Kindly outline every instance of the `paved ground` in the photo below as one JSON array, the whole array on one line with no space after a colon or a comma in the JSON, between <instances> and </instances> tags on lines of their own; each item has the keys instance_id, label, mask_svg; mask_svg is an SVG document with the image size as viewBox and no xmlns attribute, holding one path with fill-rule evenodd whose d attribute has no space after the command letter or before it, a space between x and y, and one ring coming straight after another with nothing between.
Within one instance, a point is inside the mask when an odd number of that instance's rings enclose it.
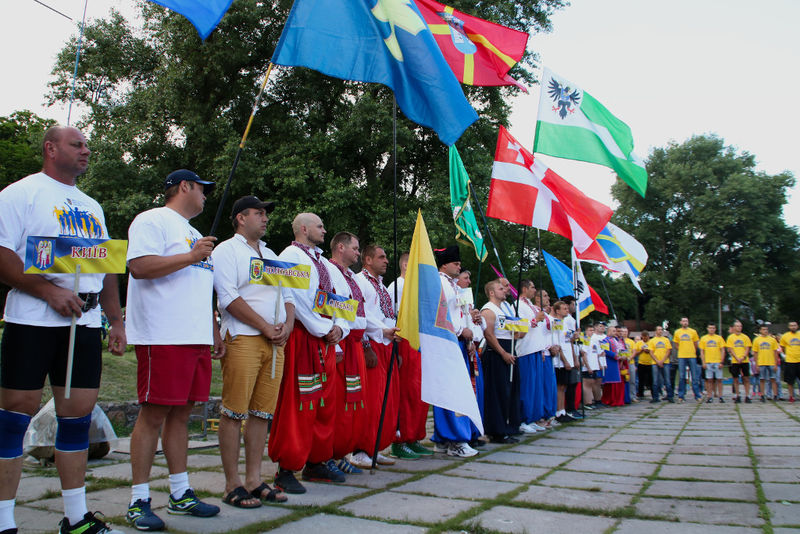
<instances>
[{"instance_id":1,"label":"paved ground","mask_svg":"<svg viewBox=\"0 0 800 534\"><path fill-rule=\"evenodd\" d=\"M289 503L242 511L223 504L220 516L206 520L171 516L165 512L167 480L162 456L154 470L153 501L171 532L201 533L264 532L306 533L321 528L326 534L448 532L510 532L658 534L676 532L683 534L800 533L800 404L650 404L642 403L622 408L601 410L581 422L562 426L511 446L489 446L476 458L461 461L440 455L416 461L401 461L374 474L351 475L344 486L309 484L307 495L290 497ZM53 532L62 515L58 481L53 470L27 469L20 488L17 518L22 532ZM111 458L92 464L88 507L104 511L116 525L121 525L129 497L130 468L123 453L113 453ZM219 504L223 481L216 449L192 452L190 480L201 495ZM265 460L264 473L274 473L274 465Z\"/></svg>"}]
</instances>

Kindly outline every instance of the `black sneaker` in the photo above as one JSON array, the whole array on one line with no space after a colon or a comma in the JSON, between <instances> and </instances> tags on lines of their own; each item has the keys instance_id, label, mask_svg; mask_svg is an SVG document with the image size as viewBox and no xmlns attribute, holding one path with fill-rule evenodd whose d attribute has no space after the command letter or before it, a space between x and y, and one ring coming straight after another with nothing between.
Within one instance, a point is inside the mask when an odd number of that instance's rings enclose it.
<instances>
[{"instance_id":1,"label":"black sneaker","mask_svg":"<svg viewBox=\"0 0 800 534\"><path fill-rule=\"evenodd\" d=\"M94 516L98 513L87 512L82 520L74 525L71 525L68 518L64 517L59 524L60 526L60 534L124 534L120 531L114 529L103 521Z\"/></svg>"},{"instance_id":2,"label":"black sneaker","mask_svg":"<svg viewBox=\"0 0 800 534\"><path fill-rule=\"evenodd\" d=\"M762 403L766 403L767 399L762 395L760 398L760 399Z\"/></svg>"},{"instance_id":3,"label":"black sneaker","mask_svg":"<svg viewBox=\"0 0 800 534\"><path fill-rule=\"evenodd\" d=\"M130 505L126 514L126 520L134 527L138 530L145 531L158 531L164 529L165 523L156 515L151 511L151 498L145 499L139 499L131 505Z\"/></svg>"},{"instance_id":4,"label":"black sneaker","mask_svg":"<svg viewBox=\"0 0 800 534\"><path fill-rule=\"evenodd\" d=\"M741 399L740 396L735 396L733 400L734 403L741 403Z\"/></svg>"},{"instance_id":5,"label":"black sneaker","mask_svg":"<svg viewBox=\"0 0 800 534\"><path fill-rule=\"evenodd\" d=\"M719 403L725 403L724 399L723 397L719 397Z\"/></svg>"},{"instance_id":6,"label":"black sneaker","mask_svg":"<svg viewBox=\"0 0 800 534\"><path fill-rule=\"evenodd\" d=\"M289 470L281 469L276 473L274 480L274 485L280 489L285 493L290 494L302 494L306 493L306 489L296 478L293 472Z\"/></svg>"},{"instance_id":7,"label":"black sneaker","mask_svg":"<svg viewBox=\"0 0 800 534\"><path fill-rule=\"evenodd\" d=\"M750 403L752 402L750 397L745 397L745 403Z\"/></svg>"},{"instance_id":8,"label":"black sneaker","mask_svg":"<svg viewBox=\"0 0 800 534\"><path fill-rule=\"evenodd\" d=\"M170 494L168 501L167 512L171 514L182 515L188 515L205 518L217 515L221 511L218 506L205 503L198 499L194 493L193 489L189 488L184 493L180 499L176 499Z\"/></svg>"},{"instance_id":9,"label":"black sneaker","mask_svg":"<svg viewBox=\"0 0 800 534\"><path fill-rule=\"evenodd\" d=\"M324 463L314 464L308 463L302 472L302 476L303 480L308 481L328 483L343 483L346 481L346 477L341 472L337 473L330 470L328 468Z\"/></svg>"}]
</instances>

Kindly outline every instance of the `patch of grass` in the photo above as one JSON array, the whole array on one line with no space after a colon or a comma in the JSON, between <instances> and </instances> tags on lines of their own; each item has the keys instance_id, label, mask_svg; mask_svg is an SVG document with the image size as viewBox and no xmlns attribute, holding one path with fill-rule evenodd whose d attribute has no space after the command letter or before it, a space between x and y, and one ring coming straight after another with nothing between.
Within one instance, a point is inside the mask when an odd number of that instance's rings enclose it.
<instances>
[{"instance_id":1,"label":"patch of grass","mask_svg":"<svg viewBox=\"0 0 800 534\"><path fill-rule=\"evenodd\" d=\"M764 521L762 528L763 534L773 534L773 528L771 522L771 515L769 510L757 467L758 463L750 441L751 437L741 413L740 405L736 405L735 410L739 418L744 434L751 465L754 475L754 483L756 491L756 499L759 509L759 515Z\"/></svg>"},{"instance_id":2,"label":"patch of grass","mask_svg":"<svg viewBox=\"0 0 800 534\"><path fill-rule=\"evenodd\" d=\"M103 478L99 478L89 475L86 478L86 492L93 492L103 490L130 486L130 481L122 479Z\"/></svg>"}]
</instances>

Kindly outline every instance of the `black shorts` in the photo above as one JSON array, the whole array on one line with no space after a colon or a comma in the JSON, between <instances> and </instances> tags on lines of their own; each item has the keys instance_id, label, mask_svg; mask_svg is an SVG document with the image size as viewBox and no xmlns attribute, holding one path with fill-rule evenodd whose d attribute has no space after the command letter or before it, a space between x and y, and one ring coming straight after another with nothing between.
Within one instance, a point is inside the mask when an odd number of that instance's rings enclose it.
<instances>
[{"instance_id":1,"label":"black shorts","mask_svg":"<svg viewBox=\"0 0 800 534\"><path fill-rule=\"evenodd\" d=\"M568 384L572 385L580 383L581 379L581 372L578 368L574 367L568 372Z\"/></svg>"},{"instance_id":2,"label":"black shorts","mask_svg":"<svg viewBox=\"0 0 800 534\"><path fill-rule=\"evenodd\" d=\"M559 385L568 385L569 381L569 371L564 368L555 368L556 382Z\"/></svg>"},{"instance_id":3,"label":"black shorts","mask_svg":"<svg viewBox=\"0 0 800 534\"><path fill-rule=\"evenodd\" d=\"M592 380L597 378L597 371L582 371L582 376L584 379L588 379Z\"/></svg>"},{"instance_id":4,"label":"black shorts","mask_svg":"<svg viewBox=\"0 0 800 534\"><path fill-rule=\"evenodd\" d=\"M791 363L789 362L784 362L782 371L784 380L786 384L792 385L796 379L800 379L800 362Z\"/></svg>"},{"instance_id":5,"label":"black shorts","mask_svg":"<svg viewBox=\"0 0 800 534\"><path fill-rule=\"evenodd\" d=\"M734 378L738 378L740 375L744 377L750 377L750 363L731 363L730 368L731 376Z\"/></svg>"},{"instance_id":6,"label":"black shorts","mask_svg":"<svg viewBox=\"0 0 800 534\"><path fill-rule=\"evenodd\" d=\"M3 333L0 348L0 386L7 389L26 390L37 390L44 386L46 376L48 376L51 386L64 386L66 379L66 368L70 327L46 327L6 323ZM101 328L92 328L85 326L76 327L71 387L95 389L99 388L102 368L102 351Z\"/></svg>"}]
</instances>

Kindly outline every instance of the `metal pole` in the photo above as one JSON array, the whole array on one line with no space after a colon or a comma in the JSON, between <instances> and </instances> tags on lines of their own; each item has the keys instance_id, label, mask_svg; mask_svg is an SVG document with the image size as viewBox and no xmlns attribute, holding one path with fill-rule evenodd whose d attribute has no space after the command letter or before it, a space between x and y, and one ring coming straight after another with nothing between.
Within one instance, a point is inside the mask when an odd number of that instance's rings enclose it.
<instances>
[{"instance_id":1,"label":"metal pole","mask_svg":"<svg viewBox=\"0 0 800 534\"><path fill-rule=\"evenodd\" d=\"M610 296L607 290L602 273L601 272L601 277L600 277L603 288L606 295L611 312L613 317L616 322L617 320L617 316L614 310L612 300L611 302Z\"/></svg>"},{"instance_id":2,"label":"metal pole","mask_svg":"<svg viewBox=\"0 0 800 534\"><path fill-rule=\"evenodd\" d=\"M81 24L79 37L77 45L76 56L73 75L73 81L69 105L68 109L67 126L70 125L72 105L74 100L75 94L77 74L78 66L84 31L86 14L88 5L88 0L85 1L83 16Z\"/></svg>"},{"instance_id":3,"label":"metal pole","mask_svg":"<svg viewBox=\"0 0 800 534\"><path fill-rule=\"evenodd\" d=\"M475 201L476 206L481 215L484 225L487 234L490 240L491 245L497 259L500 270L504 278L507 278L495 243L491 232L489 228L487 219L483 211L480 203L473 187L470 180L468 186Z\"/></svg>"}]
</instances>

